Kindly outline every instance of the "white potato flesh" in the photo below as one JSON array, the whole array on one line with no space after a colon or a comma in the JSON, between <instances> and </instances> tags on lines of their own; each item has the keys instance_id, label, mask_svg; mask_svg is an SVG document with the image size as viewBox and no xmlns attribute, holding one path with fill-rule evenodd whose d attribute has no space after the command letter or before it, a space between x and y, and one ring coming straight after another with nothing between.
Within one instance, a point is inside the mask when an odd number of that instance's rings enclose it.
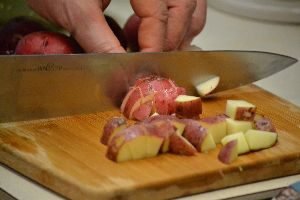
<instances>
[{"instance_id":1,"label":"white potato flesh","mask_svg":"<svg viewBox=\"0 0 300 200\"><path fill-rule=\"evenodd\" d=\"M256 108L256 106L246 101L242 100L227 100L225 114L231 118L235 120L245 120L250 121L254 119Z\"/></svg>"},{"instance_id":2,"label":"white potato flesh","mask_svg":"<svg viewBox=\"0 0 300 200\"><path fill-rule=\"evenodd\" d=\"M227 125L225 120L221 122L209 123L208 123L201 121L200 122L201 125L206 128L208 133L211 134L216 144L220 143L222 138L225 137L225 136L227 132Z\"/></svg>"},{"instance_id":3,"label":"white potato flesh","mask_svg":"<svg viewBox=\"0 0 300 200\"><path fill-rule=\"evenodd\" d=\"M185 95L180 95L176 97L175 101L180 102L193 101L199 99L200 97Z\"/></svg>"},{"instance_id":4,"label":"white potato flesh","mask_svg":"<svg viewBox=\"0 0 300 200\"><path fill-rule=\"evenodd\" d=\"M198 93L201 97L205 96L211 93L218 85L220 81L220 77L218 76L216 76L206 81L201 83L196 86L196 89Z\"/></svg>"},{"instance_id":5,"label":"white potato flesh","mask_svg":"<svg viewBox=\"0 0 300 200\"><path fill-rule=\"evenodd\" d=\"M132 157L132 159L139 159L146 158L147 156L147 136L139 136L129 141L127 141Z\"/></svg>"},{"instance_id":6,"label":"white potato flesh","mask_svg":"<svg viewBox=\"0 0 300 200\"><path fill-rule=\"evenodd\" d=\"M242 121L234 120L230 118L226 118L227 128L227 135L232 134L238 132L246 132L248 130L253 128L253 122L249 121Z\"/></svg>"},{"instance_id":7,"label":"white potato flesh","mask_svg":"<svg viewBox=\"0 0 300 200\"><path fill-rule=\"evenodd\" d=\"M129 146L131 145L127 143L127 144L122 145L122 147L120 148L117 156L116 159L117 162L123 162L125 161L132 160L132 158L130 148Z\"/></svg>"},{"instance_id":8,"label":"white potato flesh","mask_svg":"<svg viewBox=\"0 0 300 200\"><path fill-rule=\"evenodd\" d=\"M163 138L154 136L147 136L147 152L146 157L153 157L157 155L158 155L160 149L164 140Z\"/></svg>"},{"instance_id":9,"label":"white potato flesh","mask_svg":"<svg viewBox=\"0 0 300 200\"><path fill-rule=\"evenodd\" d=\"M207 152L216 148L216 144L211 134L209 133L207 133L205 138L201 145L201 152Z\"/></svg>"},{"instance_id":10,"label":"white potato flesh","mask_svg":"<svg viewBox=\"0 0 300 200\"><path fill-rule=\"evenodd\" d=\"M237 140L238 144L238 154L241 154L246 153L250 151L250 149L247 142L243 132L239 132L237 133L233 133L235 134L228 135L223 138L221 142L224 146L229 142L233 140Z\"/></svg>"},{"instance_id":11,"label":"white potato flesh","mask_svg":"<svg viewBox=\"0 0 300 200\"><path fill-rule=\"evenodd\" d=\"M273 146L276 142L278 137L277 133L265 131L250 129L245 133L245 137L249 146L250 150L257 150L269 148Z\"/></svg>"}]
</instances>

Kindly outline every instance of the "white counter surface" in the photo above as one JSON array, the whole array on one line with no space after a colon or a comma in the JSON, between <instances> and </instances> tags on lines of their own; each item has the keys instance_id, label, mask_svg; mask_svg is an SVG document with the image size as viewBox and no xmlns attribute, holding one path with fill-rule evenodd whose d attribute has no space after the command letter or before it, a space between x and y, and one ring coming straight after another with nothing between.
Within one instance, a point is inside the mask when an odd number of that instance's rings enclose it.
<instances>
[{"instance_id":1,"label":"white counter surface","mask_svg":"<svg viewBox=\"0 0 300 200\"><path fill-rule=\"evenodd\" d=\"M244 18L234 15L227 14L211 8L208 9L207 23L203 32L195 39L193 43L205 50L221 50L225 49L234 50L253 50L266 51L283 54L294 57L300 60L300 24L281 24L270 22L256 21L248 18ZM61 197L0 164L0 188L14 197L18 199L30 200L34 199L53 200L61 199ZM300 175L296 175L287 177L254 183L206 193L185 197L180 199L220 199L229 198L256 193L255 196L248 197L248 199L260 199L265 197L259 192L272 191L300 180ZM289 68L263 80L256 82L257 85L285 99L300 107L300 61ZM115 17L123 25L126 19L132 12L127 1L113 1L108 10L108 13ZM0 190L0 199L3 197ZM245 196L241 199L247 199Z\"/></svg>"}]
</instances>

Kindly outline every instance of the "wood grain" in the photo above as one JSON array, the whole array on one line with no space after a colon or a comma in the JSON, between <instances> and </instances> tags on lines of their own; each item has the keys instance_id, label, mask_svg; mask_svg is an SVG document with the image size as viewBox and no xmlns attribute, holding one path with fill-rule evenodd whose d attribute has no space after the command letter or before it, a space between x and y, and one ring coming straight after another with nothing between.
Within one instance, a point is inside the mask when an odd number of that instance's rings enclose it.
<instances>
[{"instance_id":1,"label":"wood grain","mask_svg":"<svg viewBox=\"0 0 300 200\"><path fill-rule=\"evenodd\" d=\"M120 114L117 110L93 114L72 116L52 119L0 124L0 161L9 167L50 189L72 199L163 199L176 197L223 188L236 185L288 175L300 173L300 109L296 106L269 93L253 85L250 85L222 93L205 100L203 104L204 116L212 115L224 112L226 99L244 99L258 106L258 112L271 118L279 132L279 142L272 148L257 152L240 156L232 165L225 165L218 161L217 157L220 147L208 153L189 157L167 154L148 159L118 163L114 163L105 157L106 147L99 142L103 126L109 118Z\"/></svg>"}]
</instances>

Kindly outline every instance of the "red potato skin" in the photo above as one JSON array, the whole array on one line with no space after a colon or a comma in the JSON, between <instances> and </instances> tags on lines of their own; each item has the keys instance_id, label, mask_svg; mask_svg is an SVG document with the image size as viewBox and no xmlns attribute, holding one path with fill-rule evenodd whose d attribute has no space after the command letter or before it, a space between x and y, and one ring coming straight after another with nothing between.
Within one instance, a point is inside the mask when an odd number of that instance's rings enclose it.
<instances>
[{"instance_id":1,"label":"red potato skin","mask_svg":"<svg viewBox=\"0 0 300 200\"><path fill-rule=\"evenodd\" d=\"M200 118L200 114L202 114L202 103L201 98L199 98L197 99L192 101L186 102L181 102L175 101L175 112L177 117L181 118L185 118L198 119Z\"/></svg>"},{"instance_id":2,"label":"red potato skin","mask_svg":"<svg viewBox=\"0 0 300 200\"><path fill-rule=\"evenodd\" d=\"M219 115L208 117L203 118L199 121L201 121L208 124L214 124L226 121L227 120L225 119L229 117L224 114L219 114Z\"/></svg>"},{"instance_id":3,"label":"red potato skin","mask_svg":"<svg viewBox=\"0 0 300 200\"><path fill-rule=\"evenodd\" d=\"M116 161L117 159L118 153L120 149L125 143L125 142L129 142L130 140L134 139L139 136L141 136L147 134L146 131L146 130L143 126L136 124L138 125L133 125L127 128L122 130L115 135L114 136L111 140L109 144L107 149L106 156L107 158L113 161Z\"/></svg>"},{"instance_id":4,"label":"red potato skin","mask_svg":"<svg viewBox=\"0 0 300 200\"><path fill-rule=\"evenodd\" d=\"M123 100L121 107L121 111L125 117L135 120L143 120L149 117L152 113L156 112L161 115L167 115L171 114L175 112L175 99L177 96L185 93L185 89L177 86L175 84L172 80L165 78L157 76L145 76L147 77L142 77L136 80L134 86L131 87ZM143 108L139 109L139 114L135 116L129 114L133 112L131 108L134 108L135 103L146 97L153 96L154 96L153 100L146 104Z\"/></svg>"},{"instance_id":5,"label":"red potato skin","mask_svg":"<svg viewBox=\"0 0 300 200\"><path fill-rule=\"evenodd\" d=\"M183 137L185 137L200 153L201 149L201 145L203 142L207 134L207 129L200 125L199 121L191 119L182 119L184 120L180 120L186 125L185 128L185 129L183 133Z\"/></svg>"},{"instance_id":6,"label":"red potato skin","mask_svg":"<svg viewBox=\"0 0 300 200\"><path fill-rule=\"evenodd\" d=\"M151 135L162 139L162 147L164 141L168 136L170 131L168 126L162 127L165 125L152 124L138 123L122 130L115 135L113 137L109 143L107 148L106 157L110 159L111 160L116 161L117 159L118 153L120 149L126 142L129 142L140 136ZM168 130L169 132L165 131Z\"/></svg>"},{"instance_id":7,"label":"red potato skin","mask_svg":"<svg viewBox=\"0 0 300 200\"><path fill-rule=\"evenodd\" d=\"M256 107L252 108L237 108L235 118L235 120L249 121L253 121L255 116L256 111Z\"/></svg>"},{"instance_id":8,"label":"red potato skin","mask_svg":"<svg viewBox=\"0 0 300 200\"><path fill-rule=\"evenodd\" d=\"M124 126L125 128L127 121L126 123L126 119L122 117L114 117L108 121L107 122L104 127L103 130L103 132L100 141L102 144L107 145L112 135L116 129L122 126Z\"/></svg>"},{"instance_id":9,"label":"red potato skin","mask_svg":"<svg viewBox=\"0 0 300 200\"><path fill-rule=\"evenodd\" d=\"M192 156L196 154L197 152L197 151L192 144L182 136L175 133L170 136L170 141L169 152L180 155Z\"/></svg>"},{"instance_id":10,"label":"red potato skin","mask_svg":"<svg viewBox=\"0 0 300 200\"><path fill-rule=\"evenodd\" d=\"M76 42L70 38L62 34L52 32L42 31L40 32L34 32L27 35L21 39L18 43L16 47L15 53L19 55L40 54L69 54L80 53L83 51L82 50Z\"/></svg>"},{"instance_id":11,"label":"red potato skin","mask_svg":"<svg viewBox=\"0 0 300 200\"><path fill-rule=\"evenodd\" d=\"M276 129L271 120L272 119L269 119L261 115L256 114L254 120L254 129L265 131L276 132Z\"/></svg>"},{"instance_id":12,"label":"red potato skin","mask_svg":"<svg viewBox=\"0 0 300 200\"><path fill-rule=\"evenodd\" d=\"M231 154L233 148L236 148L237 144L237 140L233 140L229 142L224 146L222 147L218 155L218 159L225 164L229 164L233 162L235 160L231 160L232 157Z\"/></svg>"},{"instance_id":13,"label":"red potato skin","mask_svg":"<svg viewBox=\"0 0 300 200\"><path fill-rule=\"evenodd\" d=\"M17 17L12 19L9 21L3 26L2 27L0 31L0 55L8 55L15 54L15 49L19 40L23 38L24 36L33 32L43 31L47 30L40 23L29 18L21 16L22 17Z\"/></svg>"}]
</instances>

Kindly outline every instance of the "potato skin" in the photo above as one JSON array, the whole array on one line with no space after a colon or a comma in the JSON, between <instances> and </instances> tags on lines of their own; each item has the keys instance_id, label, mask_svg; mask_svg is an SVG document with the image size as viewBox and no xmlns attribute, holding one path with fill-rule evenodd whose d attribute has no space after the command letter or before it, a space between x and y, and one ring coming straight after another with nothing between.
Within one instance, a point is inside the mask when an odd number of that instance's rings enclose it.
<instances>
[{"instance_id":1,"label":"potato skin","mask_svg":"<svg viewBox=\"0 0 300 200\"><path fill-rule=\"evenodd\" d=\"M124 98L120 108L123 115L129 119L138 120L143 120L147 118L152 114L156 112L161 115L169 115L175 113L175 99L178 95L185 94L185 89L181 87L176 86L176 84L170 79L154 75L143 76L137 79ZM146 98L154 96L153 98L140 104L135 104L147 99ZM129 114L136 110L140 110L139 111L136 116ZM134 105L141 105L138 108Z\"/></svg>"},{"instance_id":2,"label":"potato skin","mask_svg":"<svg viewBox=\"0 0 300 200\"><path fill-rule=\"evenodd\" d=\"M183 119L182 122L186 125L185 128L183 135L198 151L201 151L201 145L203 142L207 134L207 129L200 125L199 121L191 119Z\"/></svg>"},{"instance_id":3,"label":"potato skin","mask_svg":"<svg viewBox=\"0 0 300 200\"><path fill-rule=\"evenodd\" d=\"M239 107L241 108L237 108L235 118L235 120L249 121L253 121L255 116L256 111L256 107L247 108Z\"/></svg>"},{"instance_id":4,"label":"potato skin","mask_svg":"<svg viewBox=\"0 0 300 200\"><path fill-rule=\"evenodd\" d=\"M33 32L43 31L47 30L40 23L31 19L27 17L21 16L23 17L17 17L10 20L3 26L2 27L0 31L0 55L10 55L15 53L15 49L19 40L23 38L24 36Z\"/></svg>"},{"instance_id":5,"label":"potato skin","mask_svg":"<svg viewBox=\"0 0 300 200\"><path fill-rule=\"evenodd\" d=\"M233 162L238 157L237 152L237 147L238 143L237 140L231 140L231 141L226 144L226 145L222 147L218 155L218 159L225 164L229 164Z\"/></svg>"},{"instance_id":6,"label":"potato skin","mask_svg":"<svg viewBox=\"0 0 300 200\"><path fill-rule=\"evenodd\" d=\"M176 133L173 133L170 137L170 141L169 150L170 152L175 154L182 155L190 156L195 155L195 154L197 151L191 143L182 136Z\"/></svg>"},{"instance_id":7,"label":"potato skin","mask_svg":"<svg viewBox=\"0 0 300 200\"><path fill-rule=\"evenodd\" d=\"M276 129L271 120L271 119L265 117L261 115L256 114L254 120L254 129L265 131L276 132Z\"/></svg>"},{"instance_id":8,"label":"potato skin","mask_svg":"<svg viewBox=\"0 0 300 200\"><path fill-rule=\"evenodd\" d=\"M38 54L69 54L80 53L83 51L82 50L76 42L70 38L62 34L53 32L46 31L43 31L39 32L34 32L27 35L21 39L18 43L16 47L15 53L19 55Z\"/></svg>"},{"instance_id":9,"label":"potato skin","mask_svg":"<svg viewBox=\"0 0 300 200\"><path fill-rule=\"evenodd\" d=\"M193 100L184 102L176 101L175 102L175 112L177 117L182 118L186 118L199 119L199 115L202 114L202 103L201 98L200 98Z\"/></svg>"},{"instance_id":10,"label":"potato skin","mask_svg":"<svg viewBox=\"0 0 300 200\"><path fill-rule=\"evenodd\" d=\"M126 119L122 117L114 117L108 121L105 125L103 129L103 132L101 137L100 142L105 145L108 145L108 143L112 135L116 129L122 126L124 126L125 128L127 121L126 123Z\"/></svg>"}]
</instances>

